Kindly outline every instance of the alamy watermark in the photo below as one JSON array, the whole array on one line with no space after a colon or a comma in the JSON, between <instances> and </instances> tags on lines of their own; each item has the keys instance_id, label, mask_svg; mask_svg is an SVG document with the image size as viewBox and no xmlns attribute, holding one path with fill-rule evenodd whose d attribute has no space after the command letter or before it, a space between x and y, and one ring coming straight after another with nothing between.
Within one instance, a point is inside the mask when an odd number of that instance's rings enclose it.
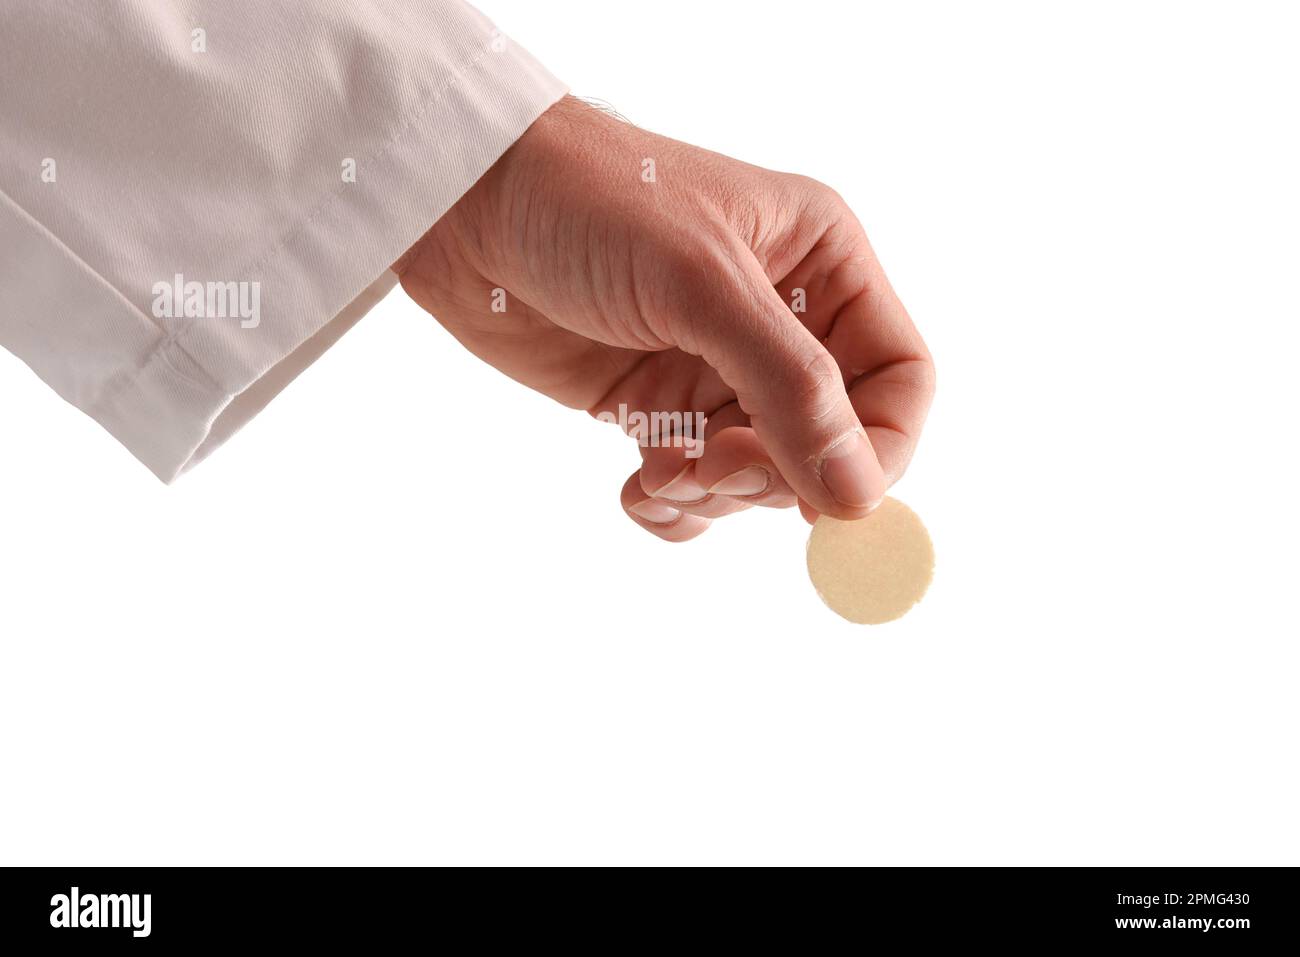
<instances>
[{"instance_id":1,"label":"alamy watermark","mask_svg":"<svg viewBox=\"0 0 1300 957\"><path fill-rule=\"evenodd\" d=\"M629 411L626 403L620 403L617 412L602 411L595 416L598 421L616 424L643 447L682 447L686 458L699 458L703 453L706 416L701 412Z\"/></svg>"},{"instance_id":2,"label":"alamy watermark","mask_svg":"<svg viewBox=\"0 0 1300 957\"><path fill-rule=\"evenodd\" d=\"M149 937L151 930L151 894L83 894L78 887L72 886L69 894L56 894L51 899L50 925L55 928L130 928L133 936L138 938Z\"/></svg>"},{"instance_id":3,"label":"alamy watermark","mask_svg":"<svg viewBox=\"0 0 1300 957\"><path fill-rule=\"evenodd\" d=\"M257 328L260 323L260 281L212 281L206 282L186 281L184 275L177 272L171 281L157 281L152 288L153 299L152 310L154 318L238 318L243 329Z\"/></svg>"}]
</instances>

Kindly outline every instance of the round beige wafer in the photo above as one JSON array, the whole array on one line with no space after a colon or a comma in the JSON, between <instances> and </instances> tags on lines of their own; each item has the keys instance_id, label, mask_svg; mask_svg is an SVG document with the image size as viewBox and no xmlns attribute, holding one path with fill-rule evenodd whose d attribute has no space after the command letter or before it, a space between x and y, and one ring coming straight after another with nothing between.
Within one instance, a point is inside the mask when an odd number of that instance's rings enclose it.
<instances>
[{"instance_id":1,"label":"round beige wafer","mask_svg":"<svg viewBox=\"0 0 1300 957\"><path fill-rule=\"evenodd\" d=\"M823 516L816 521L807 544L808 572L819 595L832 610L853 623L880 624L902 617L925 593L933 575L934 555L931 539L918 516L902 502L888 497L865 519L847 522Z\"/></svg>"}]
</instances>

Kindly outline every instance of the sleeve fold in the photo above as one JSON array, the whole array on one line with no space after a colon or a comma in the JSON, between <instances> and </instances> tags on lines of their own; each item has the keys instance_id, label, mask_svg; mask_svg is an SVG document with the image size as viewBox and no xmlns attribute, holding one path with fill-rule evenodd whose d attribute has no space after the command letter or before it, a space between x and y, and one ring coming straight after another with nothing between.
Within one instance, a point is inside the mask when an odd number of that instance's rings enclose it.
<instances>
[{"instance_id":1,"label":"sleeve fold","mask_svg":"<svg viewBox=\"0 0 1300 957\"><path fill-rule=\"evenodd\" d=\"M309 15L274 9L280 5L216 0L161 5L145 0L76 6L10 0L0 11L6 53L0 63L0 341L68 401L97 420L160 478L168 483L232 435L387 293L397 280L388 269L566 89L562 83L460 0L318 1Z\"/></svg>"}]
</instances>

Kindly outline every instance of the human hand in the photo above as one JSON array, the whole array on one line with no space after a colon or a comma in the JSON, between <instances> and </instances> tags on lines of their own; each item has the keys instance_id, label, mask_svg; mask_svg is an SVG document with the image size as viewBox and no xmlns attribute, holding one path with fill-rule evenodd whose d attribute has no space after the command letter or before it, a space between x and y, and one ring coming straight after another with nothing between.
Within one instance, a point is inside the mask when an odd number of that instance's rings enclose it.
<instances>
[{"instance_id":1,"label":"human hand","mask_svg":"<svg viewBox=\"0 0 1300 957\"><path fill-rule=\"evenodd\" d=\"M406 292L474 353L511 377L573 408L616 416L619 410L697 413L707 417L703 446L685 442L641 446L642 466L624 483L622 505L636 522L662 538L678 542L698 535L717 517L755 505L788 507L797 501L809 522L821 512L843 520L863 517L881 499L909 462L933 394L933 367L927 350L877 262L859 222L835 192L811 179L763 169L640 130L568 96L540 118L394 267Z\"/></svg>"}]
</instances>

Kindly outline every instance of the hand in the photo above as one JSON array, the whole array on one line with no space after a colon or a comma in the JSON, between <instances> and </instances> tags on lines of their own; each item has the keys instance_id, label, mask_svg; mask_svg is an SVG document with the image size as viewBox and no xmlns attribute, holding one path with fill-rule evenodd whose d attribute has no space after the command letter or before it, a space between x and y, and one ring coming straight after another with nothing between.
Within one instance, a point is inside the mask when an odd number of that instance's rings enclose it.
<instances>
[{"instance_id":1,"label":"hand","mask_svg":"<svg viewBox=\"0 0 1300 957\"><path fill-rule=\"evenodd\" d=\"M640 130L570 97L548 110L394 267L406 292L471 351L506 374L568 406L597 414L680 412L707 416L703 447L683 442L642 445L642 467L625 483L621 503L635 521L666 540L681 541L703 532L713 518L754 505L787 507L797 500L810 522L819 512L848 520L864 516L902 474L913 451L933 393L933 368L927 350L885 277L857 220L835 192L808 178L769 171Z\"/></svg>"}]
</instances>

